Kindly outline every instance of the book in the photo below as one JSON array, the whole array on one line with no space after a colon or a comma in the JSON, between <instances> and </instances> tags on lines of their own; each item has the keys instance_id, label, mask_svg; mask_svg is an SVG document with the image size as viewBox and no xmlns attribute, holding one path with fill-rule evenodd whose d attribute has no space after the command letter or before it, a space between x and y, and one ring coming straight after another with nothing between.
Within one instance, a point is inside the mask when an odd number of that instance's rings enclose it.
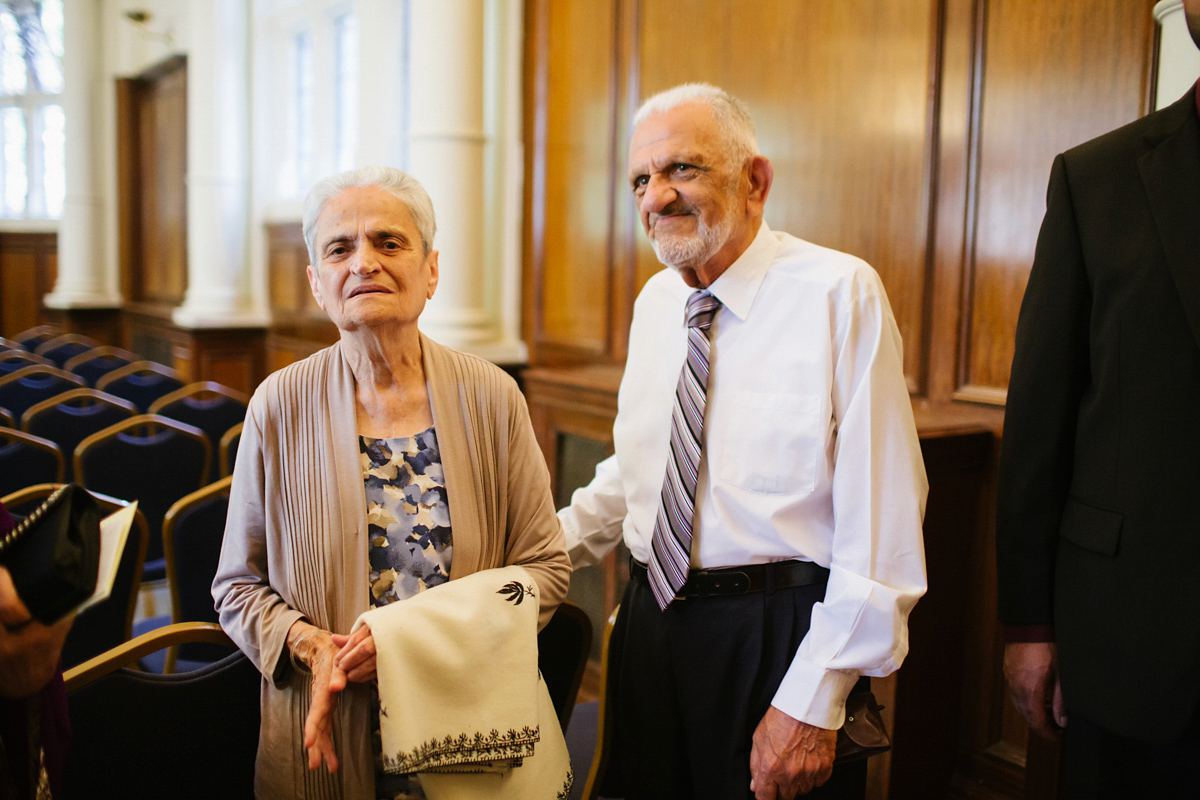
<instances>
[{"instance_id":1,"label":"book","mask_svg":"<svg viewBox=\"0 0 1200 800\"><path fill-rule=\"evenodd\" d=\"M75 609L79 613L107 599L111 594L127 539L134 520L137 507L137 500L107 516L100 523L100 546L99 565L95 589L92 595Z\"/></svg>"}]
</instances>

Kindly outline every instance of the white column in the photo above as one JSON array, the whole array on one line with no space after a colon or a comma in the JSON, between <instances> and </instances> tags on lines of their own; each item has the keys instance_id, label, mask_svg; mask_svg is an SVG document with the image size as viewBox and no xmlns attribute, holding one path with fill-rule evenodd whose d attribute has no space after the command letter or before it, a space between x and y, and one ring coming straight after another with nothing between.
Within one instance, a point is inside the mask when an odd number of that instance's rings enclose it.
<instances>
[{"instance_id":1,"label":"white column","mask_svg":"<svg viewBox=\"0 0 1200 800\"><path fill-rule=\"evenodd\" d=\"M484 240L485 236L484 191L486 133L484 125L484 0L410 0L410 25L408 33L410 50L409 172L424 184L432 199L439 224L434 248L439 250L440 280L435 297L423 314L420 326L429 336L449 346L479 352L498 336L485 304Z\"/></svg>"},{"instance_id":2,"label":"white column","mask_svg":"<svg viewBox=\"0 0 1200 800\"><path fill-rule=\"evenodd\" d=\"M1154 6L1153 14L1159 25L1157 87L1154 108L1162 108L1179 99L1191 86L1200 74L1200 54L1188 31L1182 0L1161 0Z\"/></svg>"},{"instance_id":3,"label":"white column","mask_svg":"<svg viewBox=\"0 0 1200 800\"><path fill-rule=\"evenodd\" d=\"M187 173L188 287L184 302L173 314L174 323L192 328L261 326L268 320L253 296L255 283L250 278L247 258L249 117L249 52L247 0L191 0L189 23L187 126Z\"/></svg>"},{"instance_id":4,"label":"white column","mask_svg":"<svg viewBox=\"0 0 1200 800\"><path fill-rule=\"evenodd\" d=\"M99 96L102 91L98 44L100 0L64 0L64 89L62 98L65 120L65 191L63 215L58 234L58 268L55 289L44 298L45 306L53 308L94 308L117 307L121 305L116 273L108 274L103 258L100 224L103 208L96 171L101 161L96 152Z\"/></svg>"}]
</instances>

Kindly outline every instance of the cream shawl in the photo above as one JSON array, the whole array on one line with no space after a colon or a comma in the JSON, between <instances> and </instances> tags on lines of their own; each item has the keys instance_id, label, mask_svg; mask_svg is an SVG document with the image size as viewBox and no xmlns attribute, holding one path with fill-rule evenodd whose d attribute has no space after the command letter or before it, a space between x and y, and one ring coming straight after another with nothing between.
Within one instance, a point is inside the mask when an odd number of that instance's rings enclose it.
<instances>
[{"instance_id":1,"label":"cream shawl","mask_svg":"<svg viewBox=\"0 0 1200 800\"><path fill-rule=\"evenodd\" d=\"M222 626L264 675L256 789L258 798L373 798L374 777L370 740L369 688L353 684L340 695L334 723L334 739L341 766L335 775L305 769L302 727L309 705L309 675L291 667L285 642L288 629L298 618L337 633L348 633L358 616L369 608L366 507L355 420L355 380L338 343L268 377L253 396L246 417L233 480L225 538L213 591ZM422 336L422 355L444 469L454 546L451 580L485 569L519 563L529 571L540 589L540 624L545 624L565 595L571 569L549 488L549 475L533 434L525 402L514 382L494 365L441 346Z\"/></svg>"},{"instance_id":2,"label":"cream shawl","mask_svg":"<svg viewBox=\"0 0 1200 800\"><path fill-rule=\"evenodd\" d=\"M567 797L573 781L565 743L549 694L538 672L537 631L537 585L526 569L516 565L484 571L425 591L409 599L365 612L357 625L369 625L376 642L385 641L393 645L378 652L377 671L381 710L381 730L385 770L399 774L418 772L429 800L483 798L491 800L554 800Z\"/></svg>"}]
</instances>

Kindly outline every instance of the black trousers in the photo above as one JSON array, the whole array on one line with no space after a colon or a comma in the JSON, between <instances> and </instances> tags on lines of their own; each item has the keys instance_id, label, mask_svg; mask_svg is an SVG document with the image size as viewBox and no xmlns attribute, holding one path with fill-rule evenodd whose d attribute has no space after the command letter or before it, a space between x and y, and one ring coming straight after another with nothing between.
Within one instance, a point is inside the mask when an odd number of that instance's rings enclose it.
<instances>
[{"instance_id":1,"label":"black trousers","mask_svg":"<svg viewBox=\"0 0 1200 800\"><path fill-rule=\"evenodd\" d=\"M601 795L635 800L710 799L750 798L752 734L766 710L810 624L812 606L824 597L825 584L735 596L678 599L664 612L658 609L648 584L637 577L628 583L610 643L609 691L614 700L614 746ZM806 797L861 800L865 796L866 761L836 767L830 781Z\"/></svg>"},{"instance_id":2,"label":"black trousers","mask_svg":"<svg viewBox=\"0 0 1200 800\"><path fill-rule=\"evenodd\" d=\"M1195 712L1187 729L1177 741L1165 744L1129 739L1102 728L1068 709L1068 721L1064 732L1063 795L1067 800L1129 800L1144 798L1159 800L1194 800L1200 797L1200 708Z\"/></svg>"}]
</instances>

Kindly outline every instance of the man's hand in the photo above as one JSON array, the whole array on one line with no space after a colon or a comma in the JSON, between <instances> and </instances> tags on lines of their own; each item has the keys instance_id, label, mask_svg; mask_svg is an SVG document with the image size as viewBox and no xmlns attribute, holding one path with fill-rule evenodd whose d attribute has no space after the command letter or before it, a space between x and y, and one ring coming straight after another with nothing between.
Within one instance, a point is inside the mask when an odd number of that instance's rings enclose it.
<instances>
[{"instance_id":1,"label":"man's hand","mask_svg":"<svg viewBox=\"0 0 1200 800\"><path fill-rule=\"evenodd\" d=\"M1033 730L1043 737L1050 739L1056 738L1067 724L1060 683L1058 678L1056 644L1049 642L1011 643L1006 645L1004 657L1004 673L1009 686L1010 697L1015 707Z\"/></svg>"},{"instance_id":2,"label":"man's hand","mask_svg":"<svg viewBox=\"0 0 1200 800\"><path fill-rule=\"evenodd\" d=\"M790 800L799 794L805 794L828 781L832 773L837 731L820 728L797 720L771 705L754 732L750 765L752 777L750 788L755 794L756 800Z\"/></svg>"},{"instance_id":3,"label":"man's hand","mask_svg":"<svg viewBox=\"0 0 1200 800\"><path fill-rule=\"evenodd\" d=\"M331 774L338 769L338 761L332 739L332 716L336 703L335 694L346 687L346 674L334 664L339 648L333 643L331 634L300 619L288 631L287 642L294 658L306 666L312 674L310 709L304 723L304 744L310 770L317 769L323 761Z\"/></svg>"},{"instance_id":4,"label":"man's hand","mask_svg":"<svg viewBox=\"0 0 1200 800\"><path fill-rule=\"evenodd\" d=\"M73 619L71 615L50 627L33 620L17 594L8 570L0 566L0 696L8 698L26 697L42 689L54 676L64 641Z\"/></svg>"},{"instance_id":5,"label":"man's hand","mask_svg":"<svg viewBox=\"0 0 1200 800\"><path fill-rule=\"evenodd\" d=\"M340 648L335 660L335 665L345 673L347 680L360 683L376 679L376 651L371 629L368 625L363 625L350 636L335 634L331 636L333 644Z\"/></svg>"}]
</instances>

